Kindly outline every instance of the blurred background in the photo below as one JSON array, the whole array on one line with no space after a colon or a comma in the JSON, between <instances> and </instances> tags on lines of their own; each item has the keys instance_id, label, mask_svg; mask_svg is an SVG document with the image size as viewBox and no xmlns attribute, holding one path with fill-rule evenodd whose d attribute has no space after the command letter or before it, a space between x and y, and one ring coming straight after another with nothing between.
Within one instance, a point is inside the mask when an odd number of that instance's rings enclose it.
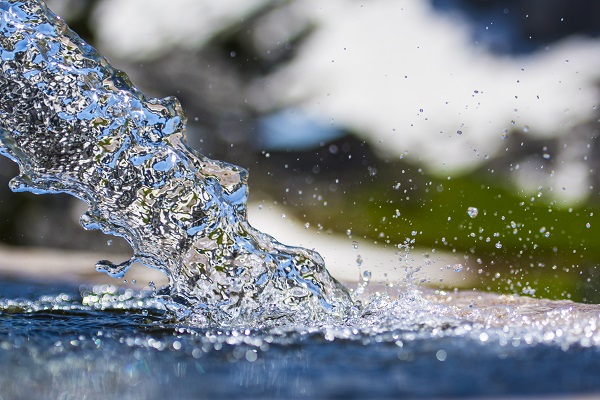
<instances>
[{"instance_id":1,"label":"blurred background","mask_svg":"<svg viewBox=\"0 0 600 400\"><path fill-rule=\"evenodd\" d=\"M250 216L252 224L274 235L284 243L312 247L323 254L334 275L350 281L373 279L390 285L416 280L448 289L467 288L600 303L600 220L599 136L600 120L600 3L590 0L373 0L366 2L351 0L234 0L223 2L204 0L102 0L53 0L47 5L116 67L125 71L139 88L151 97L177 96L188 116L187 142L207 156L250 169ZM17 173L15 164L0 158L0 240L6 245L127 254L128 244L97 232L83 232L77 221L86 206L69 196L41 196L10 192L6 182Z\"/></svg>"}]
</instances>

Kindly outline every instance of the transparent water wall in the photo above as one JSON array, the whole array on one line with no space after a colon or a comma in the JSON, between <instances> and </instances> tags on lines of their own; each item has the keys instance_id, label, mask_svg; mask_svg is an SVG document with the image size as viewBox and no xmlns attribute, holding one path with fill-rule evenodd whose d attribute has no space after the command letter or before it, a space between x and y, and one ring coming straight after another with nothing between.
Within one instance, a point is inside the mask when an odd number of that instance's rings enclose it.
<instances>
[{"instance_id":1,"label":"transparent water wall","mask_svg":"<svg viewBox=\"0 0 600 400\"><path fill-rule=\"evenodd\" d=\"M210 160L192 151L185 143L185 116L176 98L148 99L132 85L126 75L111 68L106 61L42 6L35 3L16 3L6 7L3 61L3 153L19 163L20 174L10 182L13 190L41 193L64 192L77 196L90 205L81 219L82 226L125 237L134 249L134 258L118 265L105 261L99 262L97 268L117 277L123 276L130 264L136 260L165 272L169 279L169 290L164 295L174 300L171 305L182 305L182 317L195 310L204 317L218 321L247 316L251 321L301 315L309 319L318 318L321 310L340 315L352 306L346 289L329 276L320 257L309 250L284 246L252 228L246 221L247 172L238 167Z\"/></svg>"},{"instance_id":2,"label":"transparent water wall","mask_svg":"<svg viewBox=\"0 0 600 400\"><path fill-rule=\"evenodd\" d=\"M184 42L207 49L218 42L226 52L205 52L208 67L224 73L227 64L210 64L224 56L244 64L256 57L243 51L268 46L270 36L285 30L291 39L244 71L261 77L242 88L231 89L246 106L233 109L229 121L210 114L227 103L196 107L206 113L187 118L177 98L149 98L40 1L1 1L0 152L19 166L9 186L14 191L56 195L64 192L85 202L87 209L80 219L81 226L125 239L134 255L122 264L101 260L95 267L120 282L135 261L166 274L168 284L162 288L44 282L43 264L37 281L0 280L0 379L8 397L163 398L170 394L181 398L316 397L445 397L598 393L600 309L597 305L567 300L579 284L586 289L576 300L593 301L595 263L593 173L584 180L581 197L574 197L576 183L559 179L569 157L592 163L594 132L581 127L575 143L556 139L575 122L594 116L594 91L584 84L595 75L578 60L596 53L593 40L547 54L578 66L559 73L559 85L508 86L499 74L498 85L486 82L477 67L504 58L481 53L471 72L446 75L437 96L395 94L372 109L363 106L374 87L386 88L388 77L403 89L425 88L424 78L408 63L400 75L385 63L373 63L382 69L368 87L338 85L346 64L356 72L362 64L353 51L365 46L357 37L345 47L337 36L325 45L319 30L304 29L300 18L308 16L339 33L367 22L360 18L393 11L408 24L403 9L388 9L383 1L364 7L334 3L313 13L298 3L255 3L242 19L223 16L218 6L206 14L232 28L213 35L192 33L185 21L196 20L194 1L171 13L162 8L161 21L175 17L189 40L174 45L175 56L159 59L161 50L142 44L104 5L92 6L98 43L110 43L111 34L132 38L139 51L131 58L137 63L171 65L182 75L195 73L179 64ZM291 243L316 226L323 249L340 245L331 239L343 236L352 273L338 283L315 250L284 245L248 224L250 186L262 195L280 192L280 199L251 205L303 216L300 231L292 231ZM188 145L189 132L205 152L218 156L224 146L236 149L242 162L258 152L261 161L248 164L262 178L249 186L247 169L201 155ZM533 78L544 74L534 66L545 56L496 63L497 71ZM558 98L548 110L562 109L573 92L579 96L571 111L536 120L536 97ZM436 3L407 2L414 22L426 17ZM265 27L252 46L243 46L244 23ZM244 140L238 122L254 112L256 135ZM178 94L191 103L189 94L203 91L187 82ZM375 33L395 34L397 23L381 23ZM134 0L121 8L128 25L140 27L128 11ZM280 130L283 125L304 133L300 142ZM315 62L301 57L303 50L328 55ZM288 20L287 29L273 29L274 14ZM115 54L128 54L127 41L113 42ZM375 255L392 253L392 267L376 261ZM498 112L482 121L475 117L491 106ZM203 139L200 127L210 127L212 117L215 131ZM381 132L376 145L365 139L370 131ZM158 25L146 35L170 35ZM549 126L564 129L545 136L541 131ZM317 123L319 113L334 116L326 123ZM73 22L85 9L74 5ZM508 185L491 185L489 176ZM421 148L423 135L432 151ZM423 50L437 41L423 40ZM539 159L533 153L544 142ZM295 77L321 77L316 82ZM285 100L285 110L272 105ZM338 128L337 117L350 133ZM496 136L476 136L482 130Z\"/></svg>"}]
</instances>

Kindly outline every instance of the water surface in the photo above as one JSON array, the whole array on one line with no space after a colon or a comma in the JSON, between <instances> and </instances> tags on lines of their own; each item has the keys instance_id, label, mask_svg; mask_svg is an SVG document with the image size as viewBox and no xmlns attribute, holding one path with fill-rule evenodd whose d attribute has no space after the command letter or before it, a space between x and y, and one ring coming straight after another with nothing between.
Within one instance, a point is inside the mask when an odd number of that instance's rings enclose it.
<instances>
[{"instance_id":1,"label":"water surface","mask_svg":"<svg viewBox=\"0 0 600 400\"><path fill-rule=\"evenodd\" d=\"M592 315L598 315L598 308L565 302L547 302L482 294L464 294L455 300L447 300L455 296L430 293L429 300L415 292L397 303L392 314L374 313L351 326L307 327L292 326L272 328L221 329L186 326L165 321L165 310L149 293L103 285L78 287L64 285L0 282L2 288L0 328L1 394L10 398L92 398L155 399L173 396L177 398L234 398L267 397L300 398L431 397L591 393L600 391L599 335ZM565 329L562 339L552 338L560 329Z\"/></svg>"}]
</instances>

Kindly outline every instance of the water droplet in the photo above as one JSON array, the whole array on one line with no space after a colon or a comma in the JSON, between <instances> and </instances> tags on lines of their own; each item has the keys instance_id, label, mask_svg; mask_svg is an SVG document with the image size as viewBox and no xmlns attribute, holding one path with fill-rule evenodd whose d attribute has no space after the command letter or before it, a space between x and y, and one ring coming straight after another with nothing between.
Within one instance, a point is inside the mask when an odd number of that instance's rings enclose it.
<instances>
[{"instance_id":1,"label":"water droplet","mask_svg":"<svg viewBox=\"0 0 600 400\"><path fill-rule=\"evenodd\" d=\"M453 271L456 272L461 272L463 269L463 265L461 264L455 264L453 267Z\"/></svg>"},{"instance_id":2,"label":"water droplet","mask_svg":"<svg viewBox=\"0 0 600 400\"><path fill-rule=\"evenodd\" d=\"M586 222L586 228L590 228L591 226L592 225L588 222L587 224Z\"/></svg>"},{"instance_id":3,"label":"water droplet","mask_svg":"<svg viewBox=\"0 0 600 400\"><path fill-rule=\"evenodd\" d=\"M461 130L457 130L457 132L455 132L459 135L462 135L463 132Z\"/></svg>"},{"instance_id":4,"label":"water droplet","mask_svg":"<svg viewBox=\"0 0 600 400\"><path fill-rule=\"evenodd\" d=\"M442 362L446 360L447 356L447 352L444 350L439 350L436 352L436 356L437 360L442 361Z\"/></svg>"},{"instance_id":5,"label":"water droplet","mask_svg":"<svg viewBox=\"0 0 600 400\"><path fill-rule=\"evenodd\" d=\"M495 245L495 246L497 249L501 249L502 247L502 246L501 242L497 242Z\"/></svg>"},{"instance_id":6,"label":"water droplet","mask_svg":"<svg viewBox=\"0 0 600 400\"><path fill-rule=\"evenodd\" d=\"M256 350L252 349L248 350L247 350L245 354L245 357L248 362L252 362L256 361L258 357L257 354Z\"/></svg>"},{"instance_id":7,"label":"water droplet","mask_svg":"<svg viewBox=\"0 0 600 400\"><path fill-rule=\"evenodd\" d=\"M467 212L469 216L469 217L473 218L477 217L478 213L478 209L475 207L468 207Z\"/></svg>"}]
</instances>

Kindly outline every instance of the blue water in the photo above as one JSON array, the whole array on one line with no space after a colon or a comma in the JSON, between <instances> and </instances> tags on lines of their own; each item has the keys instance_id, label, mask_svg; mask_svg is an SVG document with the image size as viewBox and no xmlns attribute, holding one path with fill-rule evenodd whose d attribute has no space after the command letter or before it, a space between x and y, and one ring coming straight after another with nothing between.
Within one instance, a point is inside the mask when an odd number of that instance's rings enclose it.
<instances>
[{"instance_id":1,"label":"blue water","mask_svg":"<svg viewBox=\"0 0 600 400\"><path fill-rule=\"evenodd\" d=\"M77 288L73 286L7 282L0 282L1 293L0 344L0 394L5 398L87 398L91 399L238 398L367 398L436 397L580 393L600 392L600 349L573 345L566 351L552 344L520 345L489 343L459 335L442 336L432 328L402 329L332 340L324 331L302 332L283 329L249 329L245 330L209 329L171 324L163 320L165 313L142 301L148 294L105 286ZM94 292L109 297L121 296L121 300L103 309L81 303ZM20 305L6 303L20 299Z\"/></svg>"}]
</instances>

